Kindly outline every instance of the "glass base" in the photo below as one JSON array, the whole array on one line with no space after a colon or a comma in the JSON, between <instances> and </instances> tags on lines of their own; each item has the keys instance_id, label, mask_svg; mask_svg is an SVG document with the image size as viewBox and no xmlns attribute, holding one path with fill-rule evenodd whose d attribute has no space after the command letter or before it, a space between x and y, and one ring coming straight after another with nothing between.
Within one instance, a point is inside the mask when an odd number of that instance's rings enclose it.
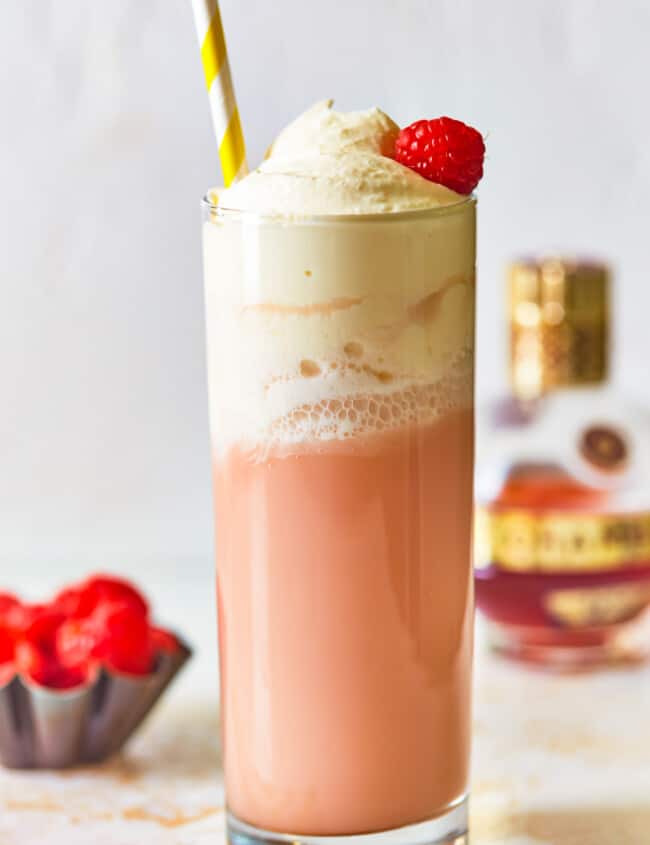
<instances>
[{"instance_id":1,"label":"glass base","mask_svg":"<svg viewBox=\"0 0 650 845\"><path fill-rule=\"evenodd\" d=\"M228 813L228 842L232 845L281 845L286 842L295 845L363 845L469 845L468 828L468 800L466 796L456 803L444 814L420 823L382 832L356 835L317 836L275 833L262 830L245 823Z\"/></svg>"},{"instance_id":2,"label":"glass base","mask_svg":"<svg viewBox=\"0 0 650 845\"><path fill-rule=\"evenodd\" d=\"M650 659L650 633L647 617L642 621L604 628L578 631L505 625L493 622L487 622L487 635L490 649L506 657L560 671L576 671L620 664L636 664Z\"/></svg>"}]
</instances>

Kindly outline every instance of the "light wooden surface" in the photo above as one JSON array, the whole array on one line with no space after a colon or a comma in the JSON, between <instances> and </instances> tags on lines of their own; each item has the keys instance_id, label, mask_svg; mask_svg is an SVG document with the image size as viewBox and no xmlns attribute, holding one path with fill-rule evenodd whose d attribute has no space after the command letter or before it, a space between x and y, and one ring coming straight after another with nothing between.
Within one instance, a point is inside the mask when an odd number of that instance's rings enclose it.
<instances>
[{"instance_id":1,"label":"light wooden surface","mask_svg":"<svg viewBox=\"0 0 650 845\"><path fill-rule=\"evenodd\" d=\"M643 667L571 677L547 675L502 661L486 653L479 633L477 648L472 826L472 845L649 845L650 829L650 668ZM166 600L170 608L173 600L183 602L183 616L192 620L198 650L192 664L122 757L96 769L76 770L61 774L0 772L0 845L110 845L204 845L224 842L223 793L217 735L218 711L215 677L216 655L208 590L199 582L176 587Z\"/></svg>"}]
</instances>

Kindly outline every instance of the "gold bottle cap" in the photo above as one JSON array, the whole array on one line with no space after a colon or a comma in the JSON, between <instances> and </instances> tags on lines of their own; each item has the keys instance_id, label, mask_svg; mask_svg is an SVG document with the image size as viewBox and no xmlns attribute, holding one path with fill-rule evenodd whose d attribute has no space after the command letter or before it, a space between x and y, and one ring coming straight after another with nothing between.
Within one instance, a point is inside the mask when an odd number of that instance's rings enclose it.
<instances>
[{"instance_id":1,"label":"gold bottle cap","mask_svg":"<svg viewBox=\"0 0 650 845\"><path fill-rule=\"evenodd\" d=\"M521 399L534 399L551 390L560 387L595 384L604 381L607 377L609 305L609 269L601 263L550 258L512 263L509 272L510 372L513 393Z\"/></svg>"}]
</instances>

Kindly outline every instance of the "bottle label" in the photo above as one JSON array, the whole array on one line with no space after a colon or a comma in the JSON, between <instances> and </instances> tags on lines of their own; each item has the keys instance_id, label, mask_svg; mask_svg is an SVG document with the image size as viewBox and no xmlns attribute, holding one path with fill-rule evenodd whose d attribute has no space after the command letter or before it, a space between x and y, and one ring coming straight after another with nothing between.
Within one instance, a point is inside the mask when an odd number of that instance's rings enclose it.
<instances>
[{"instance_id":1,"label":"bottle label","mask_svg":"<svg viewBox=\"0 0 650 845\"><path fill-rule=\"evenodd\" d=\"M624 434L613 427L608 425L592 425L583 431L579 444L579 449L581 456L587 463L598 471L610 474L617 474L624 470L627 465L629 449Z\"/></svg>"},{"instance_id":2,"label":"bottle label","mask_svg":"<svg viewBox=\"0 0 650 845\"><path fill-rule=\"evenodd\" d=\"M595 587L554 590L547 593L544 598L544 606L548 614L556 623L569 628L602 627L624 622L634 618L646 607L650 598L650 584L619 584Z\"/></svg>"},{"instance_id":3,"label":"bottle label","mask_svg":"<svg viewBox=\"0 0 650 845\"><path fill-rule=\"evenodd\" d=\"M545 512L541 514L521 509L493 509L478 506L475 527L475 557L477 566L495 565L512 571L552 573L575 573L601 571L635 565L650 564L650 512L618 514L577 514L573 512Z\"/></svg>"}]
</instances>

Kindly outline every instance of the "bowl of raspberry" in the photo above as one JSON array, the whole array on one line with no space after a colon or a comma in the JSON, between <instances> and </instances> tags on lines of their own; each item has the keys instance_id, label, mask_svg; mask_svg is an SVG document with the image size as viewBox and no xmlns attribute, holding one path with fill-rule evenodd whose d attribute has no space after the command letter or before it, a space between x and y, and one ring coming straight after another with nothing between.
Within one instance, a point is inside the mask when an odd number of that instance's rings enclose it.
<instances>
[{"instance_id":1,"label":"bowl of raspberry","mask_svg":"<svg viewBox=\"0 0 650 845\"><path fill-rule=\"evenodd\" d=\"M11 768L56 768L98 762L120 750L133 734L191 655L190 649L175 633L153 624L148 601L134 585L123 579L107 575L93 575L84 581L64 588L47 603L27 604L11 593L0 592L0 763Z\"/></svg>"}]
</instances>

